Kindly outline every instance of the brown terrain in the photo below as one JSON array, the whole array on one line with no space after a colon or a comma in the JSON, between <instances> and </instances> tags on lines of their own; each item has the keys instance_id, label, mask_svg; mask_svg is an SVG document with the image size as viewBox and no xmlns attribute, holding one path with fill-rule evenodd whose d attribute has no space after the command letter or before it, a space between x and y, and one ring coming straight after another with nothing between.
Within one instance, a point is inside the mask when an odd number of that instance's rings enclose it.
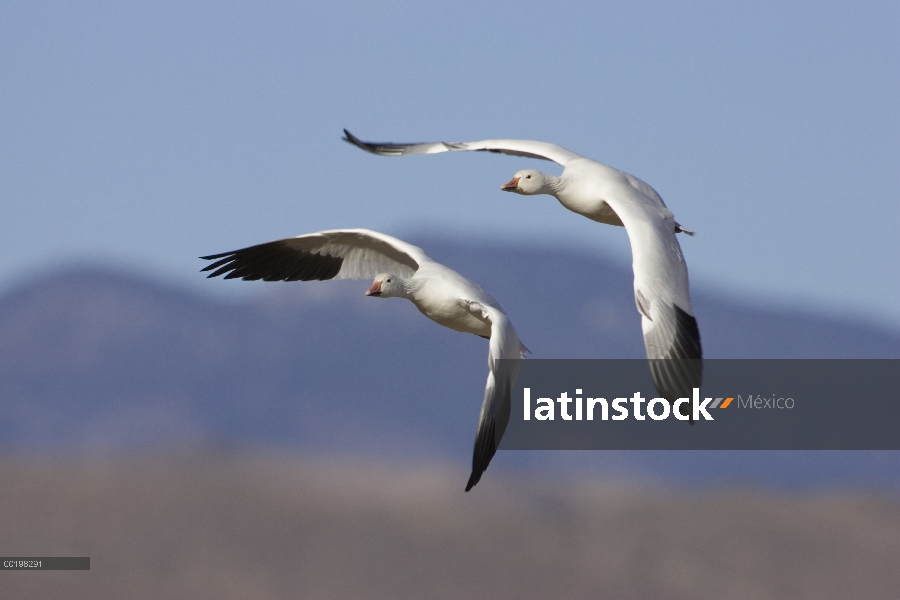
<instances>
[{"instance_id":1,"label":"brown terrain","mask_svg":"<svg viewBox=\"0 0 900 600\"><path fill-rule=\"evenodd\" d=\"M308 459L288 456L188 452L153 458L87 459L0 459L0 556L91 556L91 571L8 571L0 574L3 598L276 598L606 598L643 599L896 598L900 582L900 498L874 492L776 492L729 488L686 491L644 485L528 475L514 480L488 476L468 495L461 490L466 474L435 463L404 467L350 460Z\"/></svg>"}]
</instances>

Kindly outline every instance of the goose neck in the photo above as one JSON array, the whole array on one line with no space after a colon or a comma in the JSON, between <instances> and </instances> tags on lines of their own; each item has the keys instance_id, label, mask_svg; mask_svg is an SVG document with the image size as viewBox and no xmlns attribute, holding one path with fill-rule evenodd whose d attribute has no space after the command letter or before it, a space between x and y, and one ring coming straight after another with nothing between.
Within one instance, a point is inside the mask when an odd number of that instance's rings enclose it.
<instances>
[{"instance_id":1,"label":"goose neck","mask_svg":"<svg viewBox=\"0 0 900 600\"><path fill-rule=\"evenodd\" d=\"M545 174L544 181L544 189L545 193L556 196L564 190L565 186L565 180L561 177Z\"/></svg>"}]
</instances>

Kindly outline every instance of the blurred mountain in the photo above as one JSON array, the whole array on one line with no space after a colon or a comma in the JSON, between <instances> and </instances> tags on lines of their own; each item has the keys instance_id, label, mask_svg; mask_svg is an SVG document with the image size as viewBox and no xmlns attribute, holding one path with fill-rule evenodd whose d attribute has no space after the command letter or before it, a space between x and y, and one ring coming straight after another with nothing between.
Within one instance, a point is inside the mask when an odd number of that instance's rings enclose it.
<instances>
[{"instance_id":1,"label":"blurred mountain","mask_svg":"<svg viewBox=\"0 0 900 600\"><path fill-rule=\"evenodd\" d=\"M93 266L71 266L42 274L0 298L0 446L10 451L33 453L136 451L174 444L201 442L218 446L275 445L316 452L379 455L397 459L424 454L453 456L464 463L469 453L487 371L487 341L441 328L424 317L407 301L365 298L365 282L272 283L211 280L208 287L255 286L262 292L257 299L236 304L199 295L129 273ZM483 285L502 303L534 358L632 358L644 355L638 314L633 302L631 269L591 256L556 250L431 240L415 240L435 258ZM880 331L865 324L735 302L693 287L693 299L707 358L900 358L900 333ZM622 453L615 465L650 464L655 471L678 472L679 453ZM739 459L725 453L710 453L700 471L730 469ZM875 470L899 475L895 457L883 462ZM819 471L832 477L828 464Z\"/></svg>"}]
</instances>

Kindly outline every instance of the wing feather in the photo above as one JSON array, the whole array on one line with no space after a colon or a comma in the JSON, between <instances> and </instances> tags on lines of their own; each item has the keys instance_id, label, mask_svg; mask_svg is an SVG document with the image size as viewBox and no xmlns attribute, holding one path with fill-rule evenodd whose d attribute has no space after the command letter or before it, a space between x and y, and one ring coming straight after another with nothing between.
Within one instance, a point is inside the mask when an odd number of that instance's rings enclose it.
<instances>
[{"instance_id":1,"label":"wing feather","mask_svg":"<svg viewBox=\"0 0 900 600\"><path fill-rule=\"evenodd\" d=\"M224 275L226 279L281 281L344 279L367 279L385 271L410 278L423 263L432 262L421 249L391 236L366 229L331 230L273 241L229 252L201 257L215 262L201 270L211 272L209 278Z\"/></svg>"},{"instance_id":2,"label":"wing feather","mask_svg":"<svg viewBox=\"0 0 900 600\"><path fill-rule=\"evenodd\" d=\"M677 398L690 397L694 387L700 387L702 380L702 353L699 330L695 318L676 305L668 305L652 310L653 326L645 329L645 343L651 371L655 386L661 395L673 403Z\"/></svg>"},{"instance_id":3,"label":"wing feather","mask_svg":"<svg viewBox=\"0 0 900 600\"><path fill-rule=\"evenodd\" d=\"M473 449L472 470L465 491L470 491L479 481L497 450L509 421L511 406L511 393L519 371L519 359L524 358L527 350L518 337L509 319L502 311L479 302L464 300L473 312L480 311L483 317L491 322L491 332L488 362L489 371Z\"/></svg>"},{"instance_id":4,"label":"wing feather","mask_svg":"<svg viewBox=\"0 0 900 600\"><path fill-rule=\"evenodd\" d=\"M570 160L581 156L555 144L531 140L503 139L484 140L473 142L442 142L408 143L372 142L363 141L344 129L344 140L368 152L384 156L397 156L421 154L433 154L451 151L484 151L551 161L564 165Z\"/></svg>"},{"instance_id":5,"label":"wing feather","mask_svg":"<svg viewBox=\"0 0 900 600\"><path fill-rule=\"evenodd\" d=\"M628 234L632 250L636 306L642 317L642 326L646 351L654 383L661 396L671 401L691 395L692 388L700 386L702 379L702 352L699 330L691 309L687 267L675 231L674 216L665 206L658 194L641 181L632 177L630 191L609 197L605 200L621 219Z\"/></svg>"}]
</instances>

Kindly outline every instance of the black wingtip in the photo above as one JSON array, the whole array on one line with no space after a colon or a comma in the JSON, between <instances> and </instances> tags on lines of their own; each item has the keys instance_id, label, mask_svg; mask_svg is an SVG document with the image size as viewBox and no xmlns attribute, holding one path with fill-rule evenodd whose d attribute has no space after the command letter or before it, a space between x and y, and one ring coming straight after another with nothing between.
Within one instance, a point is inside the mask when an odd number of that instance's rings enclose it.
<instances>
[{"instance_id":1,"label":"black wingtip","mask_svg":"<svg viewBox=\"0 0 900 600\"><path fill-rule=\"evenodd\" d=\"M304 281L333 279L340 271L345 258L293 248L290 238L266 243L234 251L202 257L204 259L217 261L203 268L200 272L213 271L207 278L212 278L224 275L226 279L242 279L248 281Z\"/></svg>"},{"instance_id":2,"label":"black wingtip","mask_svg":"<svg viewBox=\"0 0 900 600\"><path fill-rule=\"evenodd\" d=\"M695 317L682 309L678 305L673 305L677 316L676 343L677 344L673 345L674 357L688 359L702 359L702 353L701 338L698 325ZM675 350L676 345L680 350Z\"/></svg>"},{"instance_id":3,"label":"black wingtip","mask_svg":"<svg viewBox=\"0 0 900 600\"><path fill-rule=\"evenodd\" d=\"M494 418L489 418L480 424L475 440L472 463L472 471L466 487L467 492L473 488L480 480L482 476L487 469L497 449L498 445L497 441L502 435L508 420L508 413L503 419L502 428L498 435L497 427L498 423Z\"/></svg>"},{"instance_id":4,"label":"black wingtip","mask_svg":"<svg viewBox=\"0 0 900 600\"><path fill-rule=\"evenodd\" d=\"M388 142L380 143L376 143L364 142L355 136L346 129L344 129L345 136L343 140L363 150L373 154L383 156L387 155L389 156L403 153L385 151L387 150L391 150L394 144Z\"/></svg>"},{"instance_id":5,"label":"black wingtip","mask_svg":"<svg viewBox=\"0 0 900 600\"><path fill-rule=\"evenodd\" d=\"M213 260L225 257L235 253L235 251L231 251L212 255L198 257L201 259L204 260Z\"/></svg>"},{"instance_id":6,"label":"black wingtip","mask_svg":"<svg viewBox=\"0 0 900 600\"><path fill-rule=\"evenodd\" d=\"M647 359L654 384L660 396L673 402L677 399L690 396L693 389L701 387L703 376L702 347L696 318L676 305L673 305L675 320L675 334L670 347L664 357Z\"/></svg>"},{"instance_id":7,"label":"black wingtip","mask_svg":"<svg viewBox=\"0 0 900 600\"><path fill-rule=\"evenodd\" d=\"M356 146L364 150L371 152L373 151L371 145L365 143L355 136L345 128L343 131L345 136L341 139L346 142Z\"/></svg>"}]
</instances>

